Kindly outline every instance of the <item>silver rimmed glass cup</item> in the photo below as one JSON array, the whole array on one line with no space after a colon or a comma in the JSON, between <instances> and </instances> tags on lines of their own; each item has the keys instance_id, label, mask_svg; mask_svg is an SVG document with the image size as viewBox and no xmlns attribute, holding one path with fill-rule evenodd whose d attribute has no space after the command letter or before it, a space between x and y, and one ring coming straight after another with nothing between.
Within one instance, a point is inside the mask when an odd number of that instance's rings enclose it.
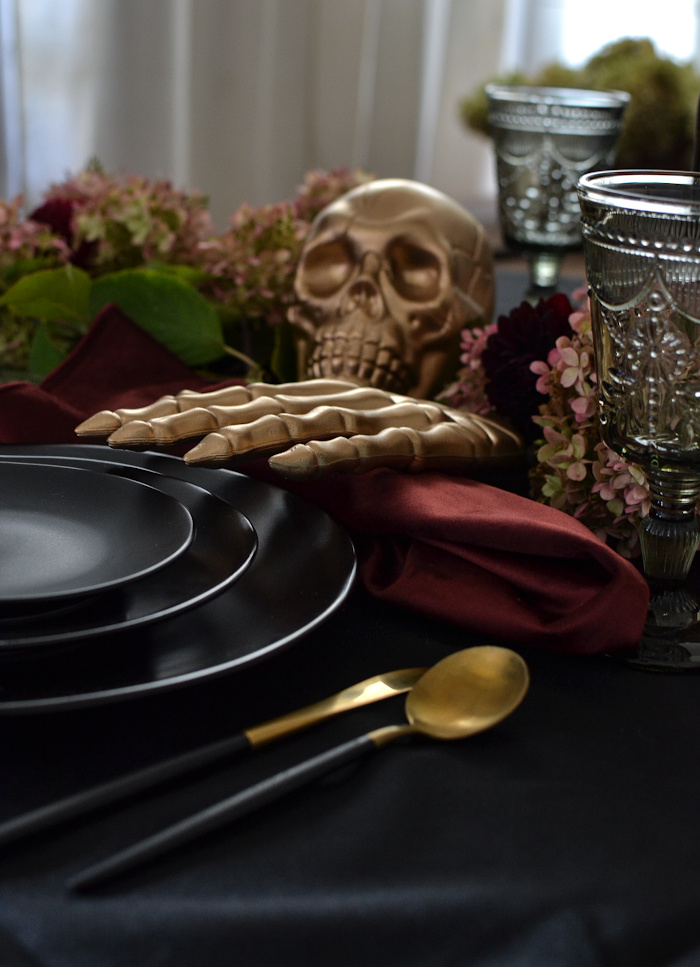
<instances>
[{"instance_id":1,"label":"silver rimmed glass cup","mask_svg":"<svg viewBox=\"0 0 700 967\"><path fill-rule=\"evenodd\" d=\"M578 184L586 270L590 290L601 429L607 446L646 471L652 501L651 512L639 526L644 569L652 591L651 607L638 661L659 667L700 668L700 606L686 580L700 540L696 511L700 490L700 174L646 170L597 172L584 175Z\"/></svg>"},{"instance_id":2,"label":"silver rimmed glass cup","mask_svg":"<svg viewBox=\"0 0 700 967\"><path fill-rule=\"evenodd\" d=\"M556 289L564 254L581 248L580 216L576 188L579 177L586 172L612 166L624 114L629 98L627 93L555 88L495 85L486 88L489 105L489 125L495 151L500 225L505 244L524 255L530 264L530 287L528 298L533 302Z\"/></svg>"}]
</instances>

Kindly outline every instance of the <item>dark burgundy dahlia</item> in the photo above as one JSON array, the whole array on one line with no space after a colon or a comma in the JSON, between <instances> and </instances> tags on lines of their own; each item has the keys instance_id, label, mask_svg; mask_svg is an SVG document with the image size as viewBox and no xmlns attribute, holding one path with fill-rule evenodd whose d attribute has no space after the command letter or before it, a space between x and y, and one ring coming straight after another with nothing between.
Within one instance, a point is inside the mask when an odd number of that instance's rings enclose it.
<instances>
[{"instance_id":1,"label":"dark burgundy dahlia","mask_svg":"<svg viewBox=\"0 0 700 967\"><path fill-rule=\"evenodd\" d=\"M29 216L31 220L47 225L53 233L62 237L70 247L73 239L72 218L75 203L69 199L52 198L35 209Z\"/></svg>"},{"instance_id":2,"label":"dark burgundy dahlia","mask_svg":"<svg viewBox=\"0 0 700 967\"><path fill-rule=\"evenodd\" d=\"M46 201L32 212L29 216L31 220L48 226L53 233L63 238L71 251L70 262L80 268L88 269L97 244L82 240L74 247L73 215L77 204L74 199L54 197Z\"/></svg>"},{"instance_id":3,"label":"dark burgundy dahlia","mask_svg":"<svg viewBox=\"0 0 700 967\"><path fill-rule=\"evenodd\" d=\"M535 305L524 302L505 316L500 316L497 321L498 331L490 336L481 357L482 364L487 377L486 392L489 401L500 416L507 418L529 443L541 432L531 419L546 398L536 390L537 375L530 371L530 364L537 360L544 361L560 336L572 334L568 319L573 310L568 297L562 293L557 293Z\"/></svg>"}]
</instances>

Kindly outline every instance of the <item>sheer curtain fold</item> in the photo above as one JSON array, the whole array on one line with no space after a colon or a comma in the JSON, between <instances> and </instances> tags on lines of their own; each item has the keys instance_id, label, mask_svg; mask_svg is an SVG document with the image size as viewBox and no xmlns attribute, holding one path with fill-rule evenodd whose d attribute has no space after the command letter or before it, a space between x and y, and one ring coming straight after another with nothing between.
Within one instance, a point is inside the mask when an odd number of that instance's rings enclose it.
<instances>
[{"instance_id":1,"label":"sheer curtain fold","mask_svg":"<svg viewBox=\"0 0 700 967\"><path fill-rule=\"evenodd\" d=\"M23 193L25 185L24 142L24 129L22 107L21 73L18 62L19 50L19 24L15 4L0 4L0 104L2 108L3 123L0 127L0 175L7 189L7 194L10 198Z\"/></svg>"},{"instance_id":2,"label":"sheer curtain fold","mask_svg":"<svg viewBox=\"0 0 700 967\"><path fill-rule=\"evenodd\" d=\"M212 213L221 228L241 202L257 205L288 198L309 168L364 167L380 177L416 177L467 203L487 198L491 190L489 145L465 130L459 117L459 100L502 67L506 10L515 0L92 0L0 0L0 41L15 59L2 57L4 196L12 183L24 186L31 205L47 185L79 170L94 155L108 170L171 178L179 187L203 190L210 198ZM5 22L18 27L14 38Z\"/></svg>"}]
</instances>

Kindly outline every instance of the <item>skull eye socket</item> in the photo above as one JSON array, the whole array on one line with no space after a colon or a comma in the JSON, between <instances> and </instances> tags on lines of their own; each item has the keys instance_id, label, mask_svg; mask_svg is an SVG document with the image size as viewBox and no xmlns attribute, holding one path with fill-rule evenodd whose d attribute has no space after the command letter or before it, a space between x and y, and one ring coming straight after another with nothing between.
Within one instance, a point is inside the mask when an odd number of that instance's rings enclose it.
<instances>
[{"instance_id":1,"label":"skull eye socket","mask_svg":"<svg viewBox=\"0 0 700 967\"><path fill-rule=\"evenodd\" d=\"M440 294L441 264L436 255L404 238L400 238L393 241L386 252L391 270L393 286L400 295L407 300L421 302L432 300Z\"/></svg>"},{"instance_id":2,"label":"skull eye socket","mask_svg":"<svg viewBox=\"0 0 700 967\"><path fill-rule=\"evenodd\" d=\"M320 298L326 297L336 292L347 280L352 270L351 254L342 239L319 245L309 251L304 260L303 271L304 282L310 294Z\"/></svg>"}]
</instances>

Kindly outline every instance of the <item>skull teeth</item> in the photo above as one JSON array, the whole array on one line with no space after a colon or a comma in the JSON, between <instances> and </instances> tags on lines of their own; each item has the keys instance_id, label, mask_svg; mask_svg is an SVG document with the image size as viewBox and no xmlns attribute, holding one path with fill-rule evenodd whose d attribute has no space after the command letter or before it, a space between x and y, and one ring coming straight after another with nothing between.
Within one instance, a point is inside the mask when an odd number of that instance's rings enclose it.
<instances>
[{"instance_id":1,"label":"skull teeth","mask_svg":"<svg viewBox=\"0 0 700 967\"><path fill-rule=\"evenodd\" d=\"M326 334L316 343L309 364L307 375L312 378L350 378L375 387L401 393L407 385L407 376L405 366L393 347L382 343L377 339L364 339L358 334L346 334L341 331L331 334Z\"/></svg>"}]
</instances>

